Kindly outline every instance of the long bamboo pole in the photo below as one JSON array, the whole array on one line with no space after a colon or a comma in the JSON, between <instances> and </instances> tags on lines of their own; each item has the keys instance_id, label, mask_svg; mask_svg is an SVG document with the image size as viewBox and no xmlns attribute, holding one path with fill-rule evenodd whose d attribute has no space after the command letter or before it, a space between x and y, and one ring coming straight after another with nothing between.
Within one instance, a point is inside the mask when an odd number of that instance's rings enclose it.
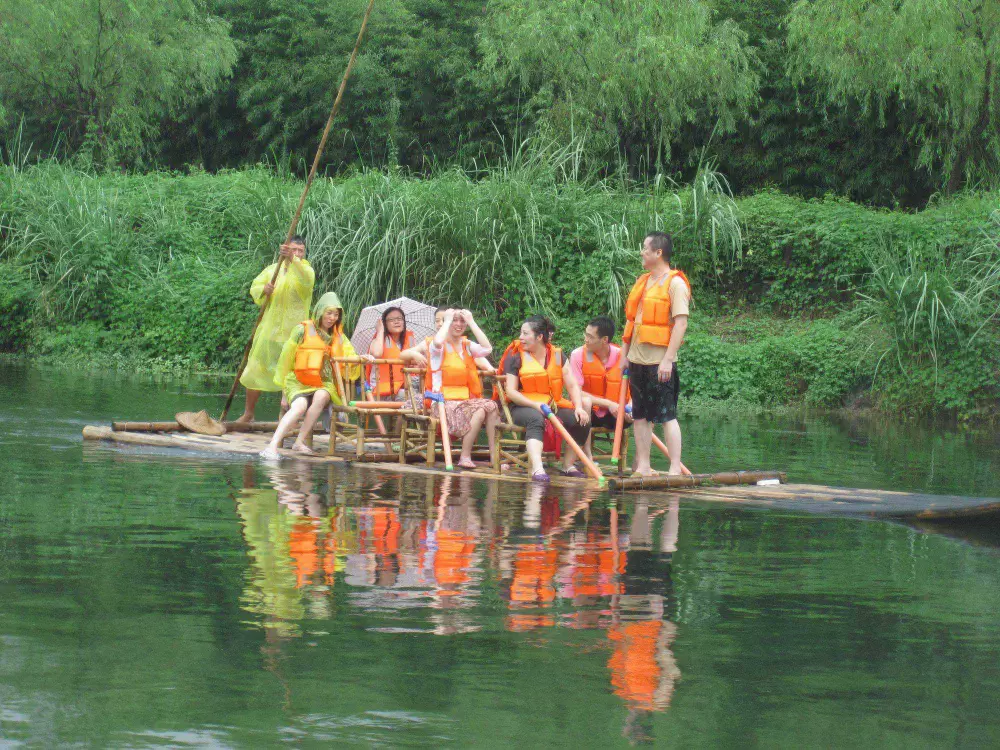
<instances>
[{"instance_id":1,"label":"long bamboo pole","mask_svg":"<svg viewBox=\"0 0 1000 750\"><path fill-rule=\"evenodd\" d=\"M341 103L348 79L355 63L375 0L369 0L355 45L336 95L309 173L296 210L289 227L284 244L288 245L295 233L303 208L321 159L332 125ZM248 361L255 334L268 307L271 296L266 296L244 351L241 361L219 421L224 421L232 404L240 379ZM276 282L286 257L280 256L270 283Z\"/></svg>"}]
</instances>

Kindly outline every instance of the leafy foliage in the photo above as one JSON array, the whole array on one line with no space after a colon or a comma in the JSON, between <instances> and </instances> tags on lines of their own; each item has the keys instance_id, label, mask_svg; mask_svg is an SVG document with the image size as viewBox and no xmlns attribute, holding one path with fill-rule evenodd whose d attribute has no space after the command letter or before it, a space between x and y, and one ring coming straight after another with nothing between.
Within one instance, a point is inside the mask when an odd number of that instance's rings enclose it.
<instances>
[{"instance_id":1,"label":"leafy foliage","mask_svg":"<svg viewBox=\"0 0 1000 750\"><path fill-rule=\"evenodd\" d=\"M997 137L1000 110L996 103L1000 57L1000 9L990 0L821 0L797 3L789 18L789 42L793 51L790 62L801 81L805 75L816 75L826 86L830 97L840 102L853 97L882 116L896 97L918 117L911 136L920 149L920 163L927 168L941 167L952 192L962 185L968 174L991 180L1000 156L1000 141Z\"/></svg>"},{"instance_id":2,"label":"leafy foliage","mask_svg":"<svg viewBox=\"0 0 1000 750\"><path fill-rule=\"evenodd\" d=\"M713 23L711 6L698 1L664 4L628 0L612 3L595 0L528 1L494 0L489 18L480 33L483 71L489 82L501 92L513 84L528 97L527 106L564 143L582 136L594 157L613 161L618 154L626 154L635 174L641 161L647 170L660 170L669 158L671 144L680 127L700 117L717 120L724 130L731 130L738 119L745 117L756 98L758 83L753 52L745 47L745 34L732 22Z\"/></svg>"},{"instance_id":3,"label":"leafy foliage","mask_svg":"<svg viewBox=\"0 0 1000 750\"><path fill-rule=\"evenodd\" d=\"M197 98L213 90L231 69L237 54L226 22L205 13L202 0L56 0L40 3L0 0L0 89L7 107L26 116L35 135L60 129L72 152L81 149L94 160L112 165L144 155L149 141L157 137L160 119L194 103Z\"/></svg>"}]
</instances>

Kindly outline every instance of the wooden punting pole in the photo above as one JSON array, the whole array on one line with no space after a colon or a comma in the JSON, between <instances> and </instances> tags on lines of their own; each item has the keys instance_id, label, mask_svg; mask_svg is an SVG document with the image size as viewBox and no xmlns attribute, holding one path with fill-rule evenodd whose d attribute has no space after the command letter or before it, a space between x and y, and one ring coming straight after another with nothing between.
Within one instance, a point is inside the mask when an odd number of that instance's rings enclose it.
<instances>
[{"instance_id":1,"label":"wooden punting pole","mask_svg":"<svg viewBox=\"0 0 1000 750\"><path fill-rule=\"evenodd\" d=\"M609 478L609 491L629 491L694 487L713 484L722 485L741 485L754 484L763 480L777 480L783 483L787 481L786 473L777 471L738 471L734 472L722 472L711 474L675 475L659 475L651 477L633 477L621 479Z\"/></svg>"}]
</instances>

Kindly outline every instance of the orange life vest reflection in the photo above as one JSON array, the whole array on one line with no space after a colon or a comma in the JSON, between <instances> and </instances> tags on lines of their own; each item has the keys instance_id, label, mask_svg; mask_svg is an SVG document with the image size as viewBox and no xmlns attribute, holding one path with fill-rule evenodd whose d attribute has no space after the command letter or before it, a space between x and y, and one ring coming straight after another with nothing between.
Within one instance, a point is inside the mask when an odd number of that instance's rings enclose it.
<instances>
[{"instance_id":1,"label":"orange life vest reflection","mask_svg":"<svg viewBox=\"0 0 1000 750\"><path fill-rule=\"evenodd\" d=\"M673 623L659 619L619 623L608 629L607 634L615 649L607 664L611 674L611 681L615 694L627 702L630 707L649 711L665 709L669 705L675 683L681 675L669 646L676 632L676 627Z\"/></svg>"}]
</instances>

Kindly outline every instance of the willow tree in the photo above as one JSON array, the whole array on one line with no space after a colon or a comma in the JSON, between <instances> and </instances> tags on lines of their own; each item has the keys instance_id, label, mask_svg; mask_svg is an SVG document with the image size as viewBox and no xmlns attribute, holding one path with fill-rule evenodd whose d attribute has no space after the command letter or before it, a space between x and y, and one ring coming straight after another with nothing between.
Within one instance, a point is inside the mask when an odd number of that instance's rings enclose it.
<instances>
[{"instance_id":1,"label":"willow tree","mask_svg":"<svg viewBox=\"0 0 1000 750\"><path fill-rule=\"evenodd\" d=\"M825 97L840 102L853 99L881 115L895 103L913 112L916 122L909 135L920 150L920 164L929 169L941 169L949 193L959 189L969 177L986 176L995 171L1000 151L998 134L997 67L1000 50L1000 5L994 0L816 0L799 2L789 15L790 66L800 82L811 75L823 83Z\"/></svg>"},{"instance_id":2,"label":"willow tree","mask_svg":"<svg viewBox=\"0 0 1000 750\"><path fill-rule=\"evenodd\" d=\"M754 53L746 44L746 36L731 20L715 24L710 3L692 0L670 3L628 0L492 0L479 40L485 74L498 91L514 85L525 97L528 110L561 139L585 137L591 152L606 157L625 153L634 169L643 159L651 166L660 166L669 156L671 141L682 126L701 119L717 123L722 130L730 130L755 104L759 84Z\"/></svg>"},{"instance_id":3,"label":"willow tree","mask_svg":"<svg viewBox=\"0 0 1000 750\"><path fill-rule=\"evenodd\" d=\"M142 153L147 142L156 135L161 117L174 113L213 89L230 71L236 59L236 49L229 37L229 25L207 13L203 0L46 0L42 2L0 0L0 92L10 116L20 116L37 134L59 129L71 148L84 148L101 161L112 164L133 159Z\"/></svg>"}]
</instances>

